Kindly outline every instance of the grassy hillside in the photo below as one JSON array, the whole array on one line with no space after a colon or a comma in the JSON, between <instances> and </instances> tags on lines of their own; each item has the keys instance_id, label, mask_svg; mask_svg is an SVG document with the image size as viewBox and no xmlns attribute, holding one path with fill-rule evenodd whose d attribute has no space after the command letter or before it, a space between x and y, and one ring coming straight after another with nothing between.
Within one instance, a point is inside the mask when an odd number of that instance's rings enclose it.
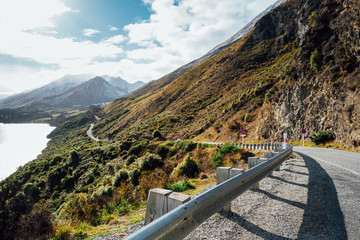
<instances>
[{"instance_id":1,"label":"grassy hillside","mask_svg":"<svg viewBox=\"0 0 360 240\"><path fill-rule=\"evenodd\" d=\"M143 207L149 189L156 187L177 188L185 184L186 180L191 183L201 183L200 179L211 178L217 166L222 165L243 167L251 153L226 145L222 149L202 144L196 144L189 141L239 141L239 130L243 128L248 132L247 140L261 141L280 140L282 133L286 131L291 140L299 140L301 128L306 128L314 141L335 140L345 145L360 142L360 105L355 103L360 102L360 56L360 13L358 1L316 0L290 0L261 19L250 33L230 47L175 79L165 77L125 98L115 100L104 109L96 109L77 116L59 126L50 134L51 140L43 154L34 161L27 164L0 184L0 239L24 238L31 239L46 239L49 235L56 239L63 239L60 235L81 239L91 234L95 228L105 224L115 225L119 223L119 216L125 216ZM95 122L94 135L103 141L94 142L86 134L89 125L95 121L94 115L100 116L101 120ZM175 139L188 139L176 143ZM136 217L130 221L137 221L142 217Z\"/></svg>"},{"instance_id":2,"label":"grassy hillside","mask_svg":"<svg viewBox=\"0 0 360 240\"><path fill-rule=\"evenodd\" d=\"M168 139L185 138L192 138L210 141L221 140L239 139L239 129L244 128L248 130L250 138L269 140L271 138L280 140L283 131L287 131L292 140L300 139L300 130L305 127L311 134L321 130L333 132L342 144L349 144L360 139L359 126L359 106L353 103L359 101L360 72L359 67L359 10L354 1L338 1L291 1L272 12L259 21L251 33L230 47L184 74L164 87L154 89L128 98L115 101L106 107L103 120L94 128L98 135L118 139L124 139L130 136L147 136L155 129L160 129Z\"/></svg>"}]
</instances>

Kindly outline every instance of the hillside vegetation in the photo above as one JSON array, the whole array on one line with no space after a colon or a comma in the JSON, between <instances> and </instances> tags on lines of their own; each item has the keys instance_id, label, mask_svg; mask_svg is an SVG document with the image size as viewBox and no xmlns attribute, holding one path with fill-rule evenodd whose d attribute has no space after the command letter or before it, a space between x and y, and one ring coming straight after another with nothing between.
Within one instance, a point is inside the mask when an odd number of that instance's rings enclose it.
<instances>
[{"instance_id":1,"label":"hillside vegetation","mask_svg":"<svg viewBox=\"0 0 360 240\"><path fill-rule=\"evenodd\" d=\"M257 23L253 31L227 49L182 75L164 87L154 89L139 95L132 95L128 98L114 101L105 108L105 116L95 129L97 135L117 139L124 139L131 136L141 136L150 134L155 129L162 130L167 138L192 138L210 141L219 141L239 139L239 129L244 128L248 130L249 138L264 139L281 139L282 133L286 131L291 139L299 139L301 129L306 128L310 134L323 130L334 132L336 139L344 144L349 144L360 139L359 127L359 91L360 81L359 58L359 8L356 1L329 1L289 1L265 16Z\"/></svg>"},{"instance_id":2,"label":"hillside vegetation","mask_svg":"<svg viewBox=\"0 0 360 240\"><path fill-rule=\"evenodd\" d=\"M49 235L56 239L76 238L81 239L89 235L93 227L105 224L116 224L117 218L142 207L150 188L163 187L178 189L191 188L191 184L212 176L217 166L243 166L251 153L228 145L220 148L190 141L219 141L230 142L239 140L239 129L247 129L247 139L262 141L279 140L285 130L291 140L301 139L300 130L305 127L316 142L335 140L345 145L360 142L360 92L360 8L358 1L316 0L289 0L259 20L252 31L228 48L176 78L163 78L125 98L115 100L104 109L95 109L75 117L59 126L50 134L51 140L45 151L34 161L27 164L0 184L0 239L9 239L46 239ZM86 134L90 124L95 123L94 135L103 141L93 142ZM94 115L101 117L100 121L95 121ZM191 139L185 141L173 142L177 139Z\"/></svg>"}]
</instances>

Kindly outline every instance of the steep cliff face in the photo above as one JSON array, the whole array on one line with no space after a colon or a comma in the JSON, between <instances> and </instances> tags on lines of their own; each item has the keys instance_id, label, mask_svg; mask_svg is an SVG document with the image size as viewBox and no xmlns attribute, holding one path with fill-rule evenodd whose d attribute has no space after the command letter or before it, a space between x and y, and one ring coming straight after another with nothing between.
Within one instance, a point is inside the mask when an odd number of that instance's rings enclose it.
<instances>
[{"instance_id":1,"label":"steep cliff face","mask_svg":"<svg viewBox=\"0 0 360 240\"><path fill-rule=\"evenodd\" d=\"M302 4L297 4L293 1L282 6L292 13L293 19L289 19L285 16L280 14L285 11L276 11L264 18L258 25L264 25L256 30L263 29L267 23L266 29L269 35L255 32L254 36L263 39L274 33L278 36L282 32L293 34L299 39L299 50L294 57L295 61L292 67L289 84L283 85L279 94L266 112L260 116L261 122L257 127L256 136L271 135L275 132L278 136L282 130L288 132L290 136L296 138L300 136L300 129L305 128L312 132L323 130L334 132L338 140L346 144L360 140L360 96L359 92L360 80L359 60L360 56L360 26L359 1L306 1ZM316 50L318 54L317 68L311 68L311 56ZM268 22L274 22L269 26Z\"/></svg>"}]
</instances>

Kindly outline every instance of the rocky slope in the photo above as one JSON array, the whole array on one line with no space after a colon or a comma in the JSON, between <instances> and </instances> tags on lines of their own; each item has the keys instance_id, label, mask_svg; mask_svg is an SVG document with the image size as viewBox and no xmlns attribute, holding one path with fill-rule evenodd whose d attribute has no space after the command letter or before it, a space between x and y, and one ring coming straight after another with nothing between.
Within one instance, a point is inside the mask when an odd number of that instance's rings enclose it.
<instances>
[{"instance_id":1,"label":"rocky slope","mask_svg":"<svg viewBox=\"0 0 360 240\"><path fill-rule=\"evenodd\" d=\"M358 1L338 1L334 0L318 1L292 0L283 4L260 19L251 32L230 47L190 70L165 86L163 78L154 82L152 90L142 88L130 98L115 101L105 109L106 116L97 128L97 133L116 138L121 138L149 133L149 130L159 128L170 138L186 138L193 137L215 141L235 140L239 138L239 128L248 130L249 138L269 140L273 138L281 141L282 133L286 131L291 139L300 139L300 129L306 128L310 134L322 130L334 132L338 141L347 144L360 140L359 125L359 87L360 83L359 56L359 8Z\"/></svg>"}]
</instances>

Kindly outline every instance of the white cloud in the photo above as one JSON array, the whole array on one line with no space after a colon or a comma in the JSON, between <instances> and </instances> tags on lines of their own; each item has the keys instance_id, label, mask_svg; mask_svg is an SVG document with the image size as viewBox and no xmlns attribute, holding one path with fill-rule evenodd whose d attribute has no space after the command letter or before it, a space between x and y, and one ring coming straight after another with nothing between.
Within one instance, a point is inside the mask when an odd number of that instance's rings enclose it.
<instances>
[{"instance_id":1,"label":"white cloud","mask_svg":"<svg viewBox=\"0 0 360 240\"><path fill-rule=\"evenodd\" d=\"M117 27L110 25L108 25L109 30L112 31L118 31L119 29Z\"/></svg>"},{"instance_id":2,"label":"white cloud","mask_svg":"<svg viewBox=\"0 0 360 240\"><path fill-rule=\"evenodd\" d=\"M95 29L84 29L83 31L83 35L85 36L89 36L89 37L94 35L100 33L100 31Z\"/></svg>"},{"instance_id":3,"label":"white cloud","mask_svg":"<svg viewBox=\"0 0 360 240\"><path fill-rule=\"evenodd\" d=\"M12 0L10 1L0 1L0 27L2 30L11 29L23 30L27 30L44 27L53 27L54 25L52 21L52 17L60 15L66 12L73 11L68 7L64 5L61 1L57 0Z\"/></svg>"},{"instance_id":4,"label":"white cloud","mask_svg":"<svg viewBox=\"0 0 360 240\"><path fill-rule=\"evenodd\" d=\"M147 75L148 79L155 79L166 74L180 66L200 57L217 45L229 38L238 31L254 17L276 0L254 0L243 1L225 0L219 1L211 0L180 0L175 4L175 0L143 0L144 4L149 4L153 13L151 15L149 19L141 22L127 25L123 28L128 32L129 43L135 44L140 47L126 52L129 59L135 62L150 62L146 65L156 68Z\"/></svg>"},{"instance_id":5,"label":"white cloud","mask_svg":"<svg viewBox=\"0 0 360 240\"><path fill-rule=\"evenodd\" d=\"M114 36L103 41L110 44L119 44L123 42L127 39L125 36L121 35L118 35Z\"/></svg>"}]
</instances>

